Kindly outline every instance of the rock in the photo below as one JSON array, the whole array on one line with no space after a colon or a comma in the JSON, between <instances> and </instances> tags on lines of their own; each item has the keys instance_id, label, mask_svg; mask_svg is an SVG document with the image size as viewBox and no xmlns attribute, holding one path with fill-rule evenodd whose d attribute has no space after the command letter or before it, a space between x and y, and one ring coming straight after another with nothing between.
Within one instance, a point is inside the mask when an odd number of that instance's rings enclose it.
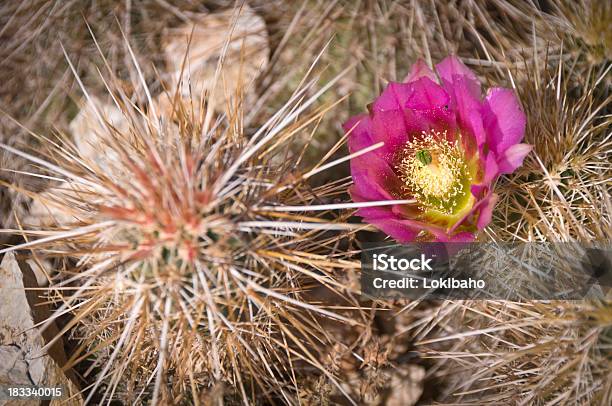
<instances>
[{"instance_id":1,"label":"rock","mask_svg":"<svg viewBox=\"0 0 612 406\"><path fill-rule=\"evenodd\" d=\"M79 219L60 209L59 204L53 204L54 196L69 196L78 192L72 191L69 192L58 190L49 189L36 195L32 200L29 206L29 210L27 215L23 217L23 224L26 228L45 229L66 226L79 221Z\"/></svg>"},{"instance_id":2,"label":"rock","mask_svg":"<svg viewBox=\"0 0 612 406\"><path fill-rule=\"evenodd\" d=\"M2 389L7 387L18 386L33 386L35 384L29 374L29 366L24 353L18 346L0 346L0 405L4 406L13 405L38 405L42 403L38 400L30 400L14 399L8 400L3 398L5 394Z\"/></svg>"},{"instance_id":3,"label":"rock","mask_svg":"<svg viewBox=\"0 0 612 406\"><path fill-rule=\"evenodd\" d=\"M98 171L111 175L116 173L118 156L114 149L109 146L113 142L125 142L129 136L129 123L121 110L113 104L109 104L95 96L91 96L92 104L84 98L79 104L80 108L79 112L69 124L69 128L73 138L74 146L79 152L78 156L86 165L99 167ZM79 193L89 193L88 187L77 182L72 182L68 184L52 184L32 197L27 214L22 217L23 226L28 229L46 230L59 227L65 227L80 221L76 214L83 214L77 210L71 212L66 204L57 202L58 200L67 199L81 200ZM96 111L97 111L105 122L101 122Z\"/></svg>"},{"instance_id":4,"label":"rock","mask_svg":"<svg viewBox=\"0 0 612 406\"><path fill-rule=\"evenodd\" d=\"M69 124L69 128L73 136L74 143L82 158L84 158L87 163L92 162L100 166L101 169L107 171L112 167L113 162L118 159L117 155L112 149L108 147L109 143L113 141L112 136L113 132L121 138L129 134L129 124L123 113L116 105L108 103L94 96L91 96L92 104L85 99L79 103L80 111ZM107 123L102 123L96 113L96 109L102 118ZM109 124L113 129L109 128Z\"/></svg>"},{"instance_id":5,"label":"rock","mask_svg":"<svg viewBox=\"0 0 612 406\"><path fill-rule=\"evenodd\" d=\"M0 363L0 385L4 386L11 385L32 385L34 384L28 373L28 364L24 358L24 352L17 346L0 346L0 358L3 362Z\"/></svg>"},{"instance_id":6,"label":"rock","mask_svg":"<svg viewBox=\"0 0 612 406\"><path fill-rule=\"evenodd\" d=\"M33 272L38 286L43 287L48 286L51 278L55 272L51 263L49 260L42 258L38 258L36 259L28 259L26 262L27 264Z\"/></svg>"},{"instance_id":7,"label":"rock","mask_svg":"<svg viewBox=\"0 0 612 406\"><path fill-rule=\"evenodd\" d=\"M53 325L42 333L34 326L48 317L36 290L26 290L26 286L30 288L38 286L34 273L25 262L18 262L12 253L6 253L0 264L0 388L10 385L27 385L51 387L62 386L68 395L76 395L70 400L53 400L51 404L77 405L82 403L82 399L76 386L62 370L59 366L67 360L59 340L45 352L41 351L48 340L57 334L57 328ZM0 405L27 404L36 405L43 403L40 401L7 401L0 398Z\"/></svg>"},{"instance_id":8,"label":"rock","mask_svg":"<svg viewBox=\"0 0 612 406\"><path fill-rule=\"evenodd\" d=\"M196 15L191 22L180 27L168 29L162 34L162 48L168 73L169 81L175 90L178 85L182 96L187 99L200 100L202 93L214 91L213 107L220 111L224 111L228 96L233 96L238 88L244 92L248 101L254 81L267 66L270 53L266 26L264 20L253 11L248 5L244 4L236 21L222 68L215 86L215 73L229 32L234 21L235 13L233 9L222 12ZM186 65L181 73L184 59Z\"/></svg>"},{"instance_id":9,"label":"rock","mask_svg":"<svg viewBox=\"0 0 612 406\"><path fill-rule=\"evenodd\" d=\"M206 112L206 107L202 109L200 104L197 100L189 99L179 96L176 101L173 99L174 95L170 95L166 93L162 93L154 97L153 102L156 107L156 112L160 121L164 126L164 132L167 134L180 134L180 127L181 123L189 122L198 123L203 123ZM216 116L213 113L213 123Z\"/></svg>"}]
</instances>

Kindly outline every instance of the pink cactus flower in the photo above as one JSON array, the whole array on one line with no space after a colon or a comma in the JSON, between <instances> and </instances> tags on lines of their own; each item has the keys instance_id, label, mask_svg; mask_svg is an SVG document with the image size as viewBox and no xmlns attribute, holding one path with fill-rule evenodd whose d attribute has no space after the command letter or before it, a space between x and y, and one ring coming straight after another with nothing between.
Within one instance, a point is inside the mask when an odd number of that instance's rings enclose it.
<instances>
[{"instance_id":1,"label":"pink cactus flower","mask_svg":"<svg viewBox=\"0 0 612 406\"><path fill-rule=\"evenodd\" d=\"M383 146L351 159L351 171L354 184L349 191L355 202L369 202L389 200L411 200L412 203L360 208L356 214L401 243L416 241L470 241L490 222L497 197L492 191L495 180L502 174L509 174L522 164L524 158L533 148L529 145L520 143L524 134L526 118L513 91L505 88L491 88L483 100L479 80L473 72L454 56L449 56L436 66L440 84L432 70L421 60L416 63L403 83L390 83L384 91L369 107L369 114L356 115L343 124L348 136L349 152L354 153L382 142Z\"/></svg>"}]
</instances>

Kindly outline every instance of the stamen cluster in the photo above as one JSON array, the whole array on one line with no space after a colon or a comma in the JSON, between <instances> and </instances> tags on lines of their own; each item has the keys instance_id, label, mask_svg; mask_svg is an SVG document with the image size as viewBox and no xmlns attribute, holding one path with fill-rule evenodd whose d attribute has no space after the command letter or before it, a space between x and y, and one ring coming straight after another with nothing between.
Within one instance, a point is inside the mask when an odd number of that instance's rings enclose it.
<instances>
[{"instance_id":1,"label":"stamen cluster","mask_svg":"<svg viewBox=\"0 0 612 406\"><path fill-rule=\"evenodd\" d=\"M405 146L402 154L403 158L396 168L407 192L417 199L421 209L435 209L447 214L452 214L456 207L459 199L465 195L465 183L470 180L466 165L462 148L459 141L448 141L446 131L442 132L432 130L428 132L423 131L422 136L408 141Z\"/></svg>"}]
</instances>

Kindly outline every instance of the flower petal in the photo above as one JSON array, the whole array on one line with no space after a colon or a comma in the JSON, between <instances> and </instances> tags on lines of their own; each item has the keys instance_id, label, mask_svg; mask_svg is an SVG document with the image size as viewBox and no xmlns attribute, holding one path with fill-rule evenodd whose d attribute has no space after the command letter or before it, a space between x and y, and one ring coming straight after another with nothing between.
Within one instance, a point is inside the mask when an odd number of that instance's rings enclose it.
<instances>
[{"instance_id":1,"label":"flower petal","mask_svg":"<svg viewBox=\"0 0 612 406\"><path fill-rule=\"evenodd\" d=\"M358 209L355 213L355 215L363 218L374 219L388 219L392 218L401 219L394 213L393 213L389 206L374 206L372 207L363 207Z\"/></svg>"},{"instance_id":2,"label":"flower petal","mask_svg":"<svg viewBox=\"0 0 612 406\"><path fill-rule=\"evenodd\" d=\"M467 242L473 242L475 239L475 234L468 232L461 232L459 233L450 235L446 234L436 237L436 241L441 242L450 242L454 243ZM461 247L457 246L447 248L449 254L453 255L459 251Z\"/></svg>"},{"instance_id":3,"label":"flower petal","mask_svg":"<svg viewBox=\"0 0 612 406\"><path fill-rule=\"evenodd\" d=\"M409 83L409 95L403 107L406 108L420 110L426 110L438 108L448 105L450 98L446 91L439 85L427 77L422 77Z\"/></svg>"},{"instance_id":4,"label":"flower petal","mask_svg":"<svg viewBox=\"0 0 612 406\"><path fill-rule=\"evenodd\" d=\"M505 174L511 173L516 169L522 165L524 159L532 150L533 146L528 144L515 144L506 149L501 156L498 157L497 165L498 164L500 173Z\"/></svg>"},{"instance_id":5,"label":"flower petal","mask_svg":"<svg viewBox=\"0 0 612 406\"><path fill-rule=\"evenodd\" d=\"M401 191L402 183L384 160L372 152L351 160L351 172L354 184L351 193L354 201L369 201L392 200L398 198Z\"/></svg>"},{"instance_id":6,"label":"flower petal","mask_svg":"<svg viewBox=\"0 0 612 406\"><path fill-rule=\"evenodd\" d=\"M446 238L447 233L445 229L441 227L434 224L420 221L411 219L402 219L402 222L405 226L419 230L423 230L431 234L437 238Z\"/></svg>"},{"instance_id":7,"label":"flower petal","mask_svg":"<svg viewBox=\"0 0 612 406\"><path fill-rule=\"evenodd\" d=\"M407 226L404 221L393 218L380 218L372 219L364 218L365 221L371 224L399 242L400 243L408 243L414 241L420 230Z\"/></svg>"},{"instance_id":8,"label":"flower petal","mask_svg":"<svg viewBox=\"0 0 612 406\"><path fill-rule=\"evenodd\" d=\"M410 224L406 224L404 219L388 206L384 207L372 207L360 208L355 214L363 218L365 222L373 225L390 236L394 238L401 243L405 243L413 241L421 229Z\"/></svg>"},{"instance_id":9,"label":"flower petal","mask_svg":"<svg viewBox=\"0 0 612 406\"><path fill-rule=\"evenodd\" d=\"M483 195L489 187L489 186L490 185L481 183L482 184L474 184L470 186L470 190L472 195L478 200L482 199L484 195Z\"/></svg>"},{"instance_id":10,"label":"flower petal","mask_svg":"<svg viewBox=\"0 0 612 406\"><path fill-rule=\"evenodd\" d=\"M470 230L475 226L479 231L483 228L491 221L492 211L497 200L497 195L489 191L485 196L482 196L485 191L488 190L487 184L477 184L471 186L471 192L476 199L478 199L471 209L452 226L448 231L452 234L462 226L466 226L467 225Z\"/></svg>"},{"instance_id":11,"label":"flower petal","mask_svg":"<svg viewBox=\"0 0 612 406\"><path fill-rule=\"evenodd\" d=\"M481 95L480 82L475 73L462 63L456 56L449 56L436 65L436 69L442 80L443 84L447 90L451 89L453 85L459 82L464 83L465 89L472 98L479 100Z\"/></svg>"},{"instance_id":12,"label":"flower petal","mask_svg":"<svg viewBox=\"0 0 612 406\"><path fill-rule=\"evenodd\" d=\"M398 149L402 147L410 138L410 134L415 132L419 133L426 128L423 119L415 116L414 112L410 110L403 111L397 110L392 111L376 112L371 115L363 114L351 117L343 126L345 132L351 131L348 137L348 145L350 153L355 153L380 142L384 142L384 146L371 152L390 163Z\"/></svg>"},{"instance_id":13,"label":"flower petal","mask_svg":"<svg viewBox=\"0 0 612 406\"><path fill-rule=\"evenodd\" d=\"M412 241L416 238L420 231L425 230L437 238L447 239L448 237L445 229L430 223L420 221L404 217L405 213L403 209L404 205L394 205L392 210L387 207L360 208L356 214L364 218L365 221L376 226L382 230L382 224L387 228L395 228L395 235L388 234L397 239L398 232L398 228L402 228L410 231L412 238L409 240L405 238L409 235L405 231L401 241L403 243Z\"/></svg>"},{"instance_id":14,"label":"flower petal","mask_svg":"<svg viewBox=\"0 0 612 406\"><path fill-rule=\"evenodd\" d=\"M366 114L362 114L351 117L345 124L344 122L343 128L347 133L351 131L348 137L348 145L350 153L354 153L358 151L366 148L374 144L372 140L372 123L370 117Z\"/></svg>"},{"instance_id":15,"label":"flower petal","mask_svg":"<svg viewBox=\"0 0 612 406\"><path fill-rule=\"evenodd\" d=\"M375 99L370 109L374 112L379 112L393 110L401 110L409 97L410 97L410 84L393 82L390 82L379 97Z\"/></svg>"},{"instance_id":16,"label":"flower petal","mask_svg":"<svg viewBox=\"0 0 612 406\"><path fill-rule=\"evenodd\" d=\"M493 210L498 200L498 196L492 192L491 194L481 201L479 204L478 210L480 211L477 222L477 228L480 230L484 229L491 221L492 217Z\"/></svg>"},{"instance_id":17,"label":"flower petal","mask_svg":"<svg viewBox=\"0 0 612 406\"><path fill-rule=\"evenodd\" d=\"M373 112L371 116L372 124L372 141L375 143L383 141L385 145L378 150L380 155L385 158L390 163L394 156L406 143L410 138L412 133L421 131L422 124L416 120L411 118L407 118L406 114L401 110L384 111ZM413 112L407 111L408 116L414 116Z\"/></svg>"},{"instance_id":18,"label":"flower petal","mask_svg":"<svg viewBox=\"0 0 612 406\"><path fill-rule=\"evenodd\" d=\"M378 150L378 154L388 160L392 160L396 153L409 140L417 134L433 128L439 131L450 130L454 131L455 125L454 116L447 108L450 101L450 97L443 88L426 77L421 77L410 83L390 83L381 96L374 101L371 108L371 129L369 133L371 143L384 142L385 146Z\"/></svg>"},{"instance_id":19,"label":"flower petal","mask_svg":"<svg viewBox=\"0 0 612 406\"><path fill-rule=\"evenodd\" d=\"M385 143L384 147L377 150L378 154L390 163L396 155L403 147L407 142L423 132L432 129L443 132L448 131L451 135L455 133L456 124L452 113L443 108L436 108L424 110L410 109L372 112L371 117L372 125L371 142L376 143L381 141Z\"/></svg>"},{"instance_id":20,"label":"flower petal","mask_svg":"<svg viewBox=\"0 0 612 406\"><path fill-rule=\"evenodd\" d=\"M436 81L436 77L433 71L429 67L423 60L419 58L416 63L412 65L410 73L406 76L403 82L408 83L416 80L422 77L426 77L430 79L430 80L434 82Z\"/></svg>"},{"instance_id":21,"label":"flower petal","mask_svg":"<svg viewBox=\"0 0 612 406\"><path fill-rule=\"evenodd\" d=\"M486 157L484 173L484 179L482 183L489 184L500 174L496 155L491 151Z\"/></svg>"},{"instance_id":22,"label":"flower petal","mask_svg":"<svg viewBox=\"0 0 612 406\"><path fill-rule=\"evenodd\" d=\"M431 109L441 107L449 103L449 96L443 88L428 77L421 77L407 83L390 82L381 95L376 99L372 105L372 112L379 112L393 110L400 110L408 108L413 109Z\"/></svg>"},{"instance_id":23,"label":"flower petal","mask_svg":"<svg viewBox=\"0 0 612 406\"><path fill-rule=\"evenodd\" d=\"M515 94L513 90L502 88L493 88L488 93L483 110L483 117L485 130L488 135L488 140L490 148L499 154L511 146L521 141L524 135L526 122L526 116L522 110Z\"/></svg>"},{"instance_id":24,"label":"flower petal","mask_svg":"<svg viewBox=\"0 0 612 406\"><path fill-rule=\"evenodd\" d=\"M481 112L481 103L477 101L471 101L465 96L458 104L457 110L459 114L458 120L460 127L467 129L475 138L477 146L480 147L484 145L487 139L486 133L484 127Z\"/></svg>"},{"instance_id":25,"label":"flower petal","mask_svg":"<svg viewBox=\"0 0 612 406\"><path fill-rule=\"evenodd\" d=\"M440 63L436 67L442 81L443 86L450 96L452 110L456 112L458 124L474 136L478 146L482 146L486 141L486 133L483 124L481 112L482 108L480 89L480 83L476 75L459 60L454 55L446 58Z\"/></svg>"}]
</instances>

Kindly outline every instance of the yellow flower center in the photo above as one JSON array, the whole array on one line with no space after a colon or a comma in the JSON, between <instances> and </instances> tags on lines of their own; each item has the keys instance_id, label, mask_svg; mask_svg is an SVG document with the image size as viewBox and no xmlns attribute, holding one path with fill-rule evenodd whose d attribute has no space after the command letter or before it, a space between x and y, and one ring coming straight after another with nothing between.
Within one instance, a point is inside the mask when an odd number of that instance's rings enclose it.
<instances>
[{"instance_id":1,"label":"yellow flower center","mask_svg":"<svg viewBox=\"0 0 612 406\"><path fill-rule=\"evenodd\" d=\"M433 130L429 132L423 132L422 137L410 141L405 145L402 156L403 157L397 168L408 192L416 198L421 208L437 210L445 214L452 214L456 211L459 201L464 197L471 178L468 173L463 151L459 141L451 142L447 140L446 132L442 133Z\"/></svg>"}]
</instances>

